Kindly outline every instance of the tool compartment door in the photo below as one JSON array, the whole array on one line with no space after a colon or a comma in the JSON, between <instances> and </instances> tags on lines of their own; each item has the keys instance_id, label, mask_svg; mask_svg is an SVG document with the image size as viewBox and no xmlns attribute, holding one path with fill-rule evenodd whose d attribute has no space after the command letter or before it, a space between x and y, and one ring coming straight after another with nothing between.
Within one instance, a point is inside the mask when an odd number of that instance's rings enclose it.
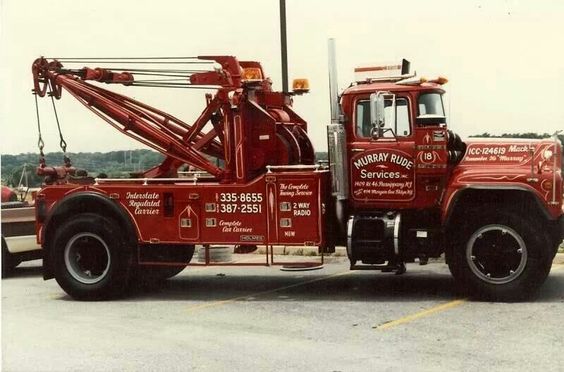
<instances>
[{"instance_id":1,"label":"tool compartment door","mask_svg":"<svg viewBox=\"0 0 564 372\"><path fill-rule=\"evenodd\" d=\"M323 207L322 200L324 194L323 179L319 173L306 173L304 174L283 174L272 177L275 181L267 183L269 226L269 240L271 244L304 245L322 245L322 230Z\"/></svg>"}]
</instances>

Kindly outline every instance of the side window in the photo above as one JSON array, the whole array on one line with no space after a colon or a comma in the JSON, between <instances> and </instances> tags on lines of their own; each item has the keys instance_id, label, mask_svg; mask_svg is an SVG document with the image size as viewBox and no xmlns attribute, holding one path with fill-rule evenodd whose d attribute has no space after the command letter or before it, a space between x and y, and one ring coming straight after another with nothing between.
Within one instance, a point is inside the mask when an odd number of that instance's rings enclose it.
<instances>
[{"instance_id":1,"label":"side window","mask_svg":"<svg viewBox=\"0 0 564 372\"><path fill-rule=\"evenodd\" d=\"M395 115L396 119L395 123L392 123L394 114L393 109L392 100L385 100L385 106L386 128L391 129L384 132L384 137L393 138L395 133L396 137L405 137L410 135L411 131L408 101L406 98L396 97ZM356 134L358 137L371 138L372 125L370 119L370 100L361 100L357 102L356 111Z\"/></svg>"},{"instance_id":2,"label":"side window","mask_svg":"<svg viewBox=\"0 0 564 372\"><path fill-rule=\"evenodd\" d=\"M394 131L397 137L402 137L409 136L411 133L409 118L408 101L404 98L397 98L396 101L396 123ZM386 103L386 111L388 111L390 111L390 117L392 109L391 105L391 101ZM386 112L386 116L388 113Z\"/></svg>"},{"instance_id":3,"label":"side window","mask_svg":"<svg viewBox=\"0 0 564 372\"><path fill-rule=\"evenodd\" d=\"M371 137L371 132L372 126L370 120L370 101L368 100L357 101L356 114L356 132L357 136L362 137Z\"/></svg>"}]
</instances>

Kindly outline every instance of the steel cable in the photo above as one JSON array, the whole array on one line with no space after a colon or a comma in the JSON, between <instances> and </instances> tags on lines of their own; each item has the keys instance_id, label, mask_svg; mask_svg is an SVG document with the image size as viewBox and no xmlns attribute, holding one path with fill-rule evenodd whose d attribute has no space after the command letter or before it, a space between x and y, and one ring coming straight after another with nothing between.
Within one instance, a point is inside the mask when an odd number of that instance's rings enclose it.
<instances>
[{"instance_id":1,"label":"steel cable","mask_svg":"<svg viewBox=\"0 0 564 372\"><path fill-rule=\"evenodd\" d=\"M144 87L167 88L173 88L196 89L202 89L215 90L219 88L216 86L194 86L189 84L171 83L159 83L161 84L153 83L137 83L133 82L130 86Z\"/></svg>"},{"instance_id":2,"label":"steel cable","mask_svg":"<svg viewBox=\"0 0 564 372\"><path fill-rule=\"evenodd\" d=\"M55 117L59 135L60 139L60 146L64 153L66 154L66 149L67 145L66 142L63 137L58 116L54 99L53 95L53 91L50 80L49 83L49 91L48 95L49 95L51 99Z\"/></svg>"},{"instance_id":3,"label":"steel cable","mask_svg":"<svg viewBox=\"0 0 564 372\"><path fill-rule=\"evenodd\" d=\"M36 113L38 130L38 147L40 151L40 158L43 159L44 157L43 149L44 147L44 142L42 138L41 127L40 122L40 118L38 106L37 91L36 93L33 89L33 93L35 100Z\"/></svg>"},{"instance_id":4,"label":"steel cable","mask_svg":"<svg viewBox=\"0 0 564 372\"><path fill-rule=\"evenodd\" d=\"M199 56L163 56L159 57L43 57L49 59L56 59L60 61L67 60L158 60L181 59L199 59Z\"/></svg>"},{"instance_id":5,"label":"steel cable","mask_svg":"<svg viewBox=\"0 0 564 372\"><path fill-rule=\"evenodd\" d=\"M66 64L74 64L78 63L82 64L96 62L94 63L111 64L123 63L130 64L212 64L215 62L201 61L146 61L118 60L114 61L104 60L58 60L56 61L63 62Z\"/></svg>"}]
</instances>

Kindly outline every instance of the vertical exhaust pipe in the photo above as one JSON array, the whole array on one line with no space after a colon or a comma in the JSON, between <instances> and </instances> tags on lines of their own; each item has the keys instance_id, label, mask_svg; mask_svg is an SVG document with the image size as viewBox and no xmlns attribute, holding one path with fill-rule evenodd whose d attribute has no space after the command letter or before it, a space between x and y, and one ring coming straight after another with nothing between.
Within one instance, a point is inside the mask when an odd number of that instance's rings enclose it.
<instances>
[{"instance_id":1,"label":"vertical exhaust pipe","mask_svg":"<svg viewBox=\"0 0 564 372\"><path fill-rule=\"evenodd\" d=\"M346 133L340 109L339 101L336 59L336 50L335 41L332 37L328 42L328 61L330 100L331 118L331 124L327 125L328 151L332 185L332 194L335 199L335 207L334 224L340 232L340 236L346 236L346 231L348 214L349 182L347 153L346 150Z\"/></svg>"},{"instance_id":2,"label":"vertical exhaust pipe","mask_svg":"<svg viewBox=\"0 0 564 372\"><path fill-rule=\"evenodd\" d=\"M335 39L329 39L328 47L329 81L331 116L331 124L327 125L329 165L332 177L332 188L333 194L339 201L348 199L349 186L348 183L348 168L346 152L346 134L344 126L342 122L339 104L335 44Z\"/></svg>"},{"instance_id":3,"label":"vertical exhaust pipe","mask_svg":"<svg viewBox=\"0 0 564 372\"><path fill-rule=\"evenodd\" d=\"M328 42L328 52L329 82L330 98L331 120L331 124L339 124L340 109L339 111L338 85L337 75L336 58L336 54L335 39L330 38Z\"/></svg>"}]
</instances>

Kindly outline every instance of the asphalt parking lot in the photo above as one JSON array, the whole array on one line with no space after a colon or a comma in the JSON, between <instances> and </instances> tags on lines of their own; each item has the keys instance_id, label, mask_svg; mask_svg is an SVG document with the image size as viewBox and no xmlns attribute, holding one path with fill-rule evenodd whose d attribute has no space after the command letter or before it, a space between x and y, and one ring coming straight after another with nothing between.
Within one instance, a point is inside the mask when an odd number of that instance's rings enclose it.
<instances>
[{"instance_id":1,"label":"asphalt parking lot","mask_svg":"<svg viewBox=\"0 0 564 372\"><path fill-rule=\"evenodd\" d=\"M345 371L429 371L497 370L526 371L530 370L561 371L564 360L564 259L559 254L550 275L535 301L523 303L491 303L470 301L459 294L445 264L433 263L426 266L408 265L408 272L402 276L362 271L349 271L345 258L336 258L321 270L302 272L283 272L276 268L190 267L157 288L139 289L126 298L110 302L77 302L70 299L53 280L42 281L40 260L22 264L12 277L2 280L2 371L9 371L268 371L272 370Z\"/></svg>"}]
</instances>

